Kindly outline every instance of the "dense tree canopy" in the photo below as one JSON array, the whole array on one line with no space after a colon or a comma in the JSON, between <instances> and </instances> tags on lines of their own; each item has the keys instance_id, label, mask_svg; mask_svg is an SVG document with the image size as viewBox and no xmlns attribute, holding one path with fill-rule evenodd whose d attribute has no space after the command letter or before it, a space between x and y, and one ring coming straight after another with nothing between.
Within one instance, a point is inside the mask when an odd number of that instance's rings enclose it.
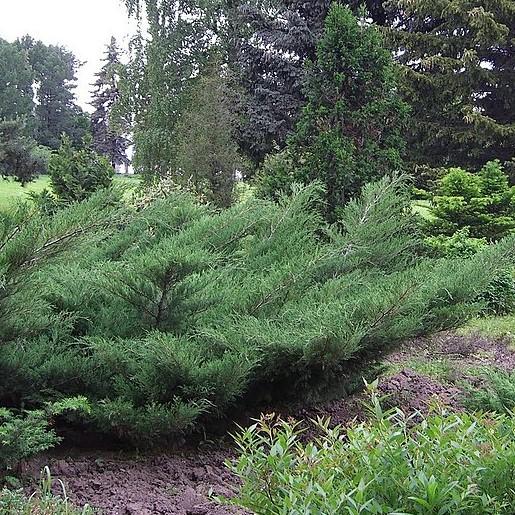
<instances>
[{"instance_id":1,"label":"dense tree canopy","mask_svg":"<svg viewBox=\"0 0 515 515\"><path fill-rule=\"evenodd\" d=\"M36 92L36 102L35 111L36 125L35 138L39 144L55 149L59 148L61 135L65 132L75 144L80 144L83 138L89 131L89 123L85 114L76 102L73 90L76 86L76 74L77 68L80 64L72 53L63 47L45 44L26 36L15 44L26 53L33 73L33 86Z\"/></svg>"},{"instance_id":2,"label":"dense tree canopy","mask_svg":"<svg viewBox=\"0 0 515 515\"><path fill-rule=\"evenodd\" d=\"M306 93L308 101L284 154L288 162L286 166L274 164L275 159L268 163L262 182L263 190L273 196L294 182L307 183L317 179L323 181L326 189L325 210L327 218L332 221L338 217L338 211L352 198L358 194L364 184L381 176L402 169L402 153L404 146L402 131L409 108L399 97L396 88L396 75L391 55L383 46L379 32L374 27L356 19L349 8L334 4L326 20L325 28L317 48L315 62L308 62Z\"/></svg>"},{"instance_id":3,"label":"dense tree canopy","mask_svg":"<svg viewBox=\"0 0 515 515\"><path fill-rule=\"evenodd\" d=\"M33 91L34 73L29 61L27 53L16 45L10 43L0 38L0 118L12 120L18 118L24 118L26 122L33 125L33 108L34 110Z\"/></svg>"},{"instance_id":4,"label":"dense tree canopy","mask_svg":"<svg viewBox=\"0 0 515 515\"><path fill-rule=\"evenodd\" d=\"M484 2L473 0L392 0L386 4L395 13L395 21L388 31L391 46L405 72L404 94L413 106L413 120L408 148L412 162L440 166L455 165L479 167L491 159L510 160L515 146L515 95L513 87L515 80L515 3L509 0L495 0Z\"/></svg>"},{"instance_id":5,"label":"dense tree canopy","mask_svg":"<svg viewBox=\"0 0 515 515\"><path fill-rule=\"evenodd\" d=\"M148 40L138 39L130 73L135 122L136 161L140 170L153 176L163 175L176 168L174 150L177 138L176 125L188 107L184 95L189 83L200 71L215 47L231 71L227 78L234 96L232 109L237 113L237 137L240 148L255 165L260 165L267 154L283 148L307 102L305 62L314 59L324 20L333 1L260 0L125 0L131 12L146 12L150 27ZM432 167L453 165L479 167L489 160L497 158L504 162L509 161L513 153L513 46L514 8L508 0L497 0L487 3L470 0L409 1L399 0L370 0L364 3L371 19L382 27L388 36L386 44L401 66L403 74L399 87L404 99L413 106L408 145L408 157L413 170L420 164ZM343 2L356 12L361 3L356 1Z\"/></svg>"},{"instance_id":6,"label":"dense tree canopy","mask_svg":"<svg viewBox=\"0 0 515 515\"><path fill-rule=\"evenodd\" d=\"M229 106L231 97L227 81L216 59L196 80L188 96L188 111L183 113L177 127L177 144L176 155L178 171L175 178L179 182L191 182L196 191L218 206L227 208L232 202L234 185L237 172L245 172L245 162L241 156L235 139L236 119Z\"/></svg>"},{"instance_id":7,"label":"dense tree canopy","mask_svg":"<svg viewBox=\"0 0 515 515\"><path fill-rule=\"evenodd\" d=\"M199 0L128 0L127 4L132 12L145 12L148 25L148 36L145 40L141 34L133 41L133 58L128 70L130 109L134 117L134 140L136 148L134 163L138 171L142 172L147 182L152 182L157 177L166 176L176 168L175 150L176 136L176 126L184 106L184 96L191 82L209 59L210 50L213 45L213 32L209 30L211 10L204 7L210 3Z\"/></svg>"},{"instance_id":8,"label":"dense tree canopy","mask_svg":"<svg viewBox=\"0 0 515 515\"><path fill-rule=\"evenodd\" d=\"M237 16L238 30L238 45L237 60L231 64L235 72L237 82L243 93L239 108L242 120L239 137L242 147L254 162L259 163L263 161L264 157L276 147L283 148L288 134L294 127L305 101L303 90L304 72L304 63L306 59L314 60L317 42L321 34L325 18L332 0L316 0L308 3L303 0L294 0L285 2L242 2Z\"/></svg>"},{"instance_id":9,"label":"dense tree canopy","mask_svg":"<svg viewBox=\"0 0 515 515\"><path fill-rule=\"evenodd\" d=\"M24 185L32 180L38 174L46 172L48 163L48 153L43 147L38 147L35 141L31 137L27 135L27 130L22 120L18 119L14 120L0 120L0 177L10 177Z\"/></svg>"}]
</instances>

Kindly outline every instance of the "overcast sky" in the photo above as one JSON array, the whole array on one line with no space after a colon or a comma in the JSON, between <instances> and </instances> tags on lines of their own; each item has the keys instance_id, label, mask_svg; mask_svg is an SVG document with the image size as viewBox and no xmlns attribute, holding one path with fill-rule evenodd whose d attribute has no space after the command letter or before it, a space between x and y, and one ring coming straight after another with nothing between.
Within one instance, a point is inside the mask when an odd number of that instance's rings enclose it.
<instances>
[{"instance_id":1,"label":"overcast sky","mask_svg":"<svg viewBox=\"0 0 515 515\"><path fill-rule=\"evenodd\" d=\"M129 35L135 32L135 23L128 20L127 12L121 0L0 0L0 37L11 42L26 34L47 44L57 44L65 46L73 52L81 62L86 62L78 72L78 87L76 91L79 103L84 109L91 110L88 105L90 86L94 79L94 74L98 71L105 47L112 35L117 38L120 47L126 48Z\"/></svg>"}]
</instances>

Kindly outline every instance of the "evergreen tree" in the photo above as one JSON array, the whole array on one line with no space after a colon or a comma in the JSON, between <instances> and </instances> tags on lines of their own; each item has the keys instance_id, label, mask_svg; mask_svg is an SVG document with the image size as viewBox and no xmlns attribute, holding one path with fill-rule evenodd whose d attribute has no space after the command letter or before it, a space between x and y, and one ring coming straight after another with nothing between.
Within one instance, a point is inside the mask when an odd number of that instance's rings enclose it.
<instances>
[{"instance_id":1,"label":"evergreen tree","mask_svg":"<svg viewBox=\"0 0 515 515\"><path fill-rule=\"evenodd\" d=\"M488 241L496 241L515 232L515 186L509 187L508 178L498 160L486 163L479 172L474 174L459 168L451 168L446 175L440 179L436 193L432 199L432 218L427 223L430 233L435 236L453 237L457 232L465 233L473 238L484 238Z\"/></svg>"},{"instance_id":2,"label":"evergreen tree","mask_svg":"<svg viewBox=\"0 0 515 515\"><path fill-rule=\"evenodd\" d=\"M26 53L16 45L0 39L0 119L5 119L12 120L20 118L24 118L29 129L33 129L34 125L33 76L33 72Z\"/></svg>"},{"instance_id":3,"label":"evergreen tree","mask_svg":"<svg viewBox=\"0 0 515 515\"><path fill-rule=\"evenodd\" d=\"M241 147L255 163L260 164L266 155L277 147L281 148L285 145L287 136L294 128L306 99L303 88L305 77L305 61L315 59L317 44L321 36L325 19L334 0L276 0L272 1L254 0L226 0L226 4L232 8L225 14L234 26L229 26L232 39L236 42L235 57L228 55L229 62L234 72L236 81L242 92L238 108L242 122L239 128L239 139ZM350 0L345 3L355 10L364 4L376 23L385 24L387 14L380 0Z\"/></svg>"},{"instance_id":4,"label":"evergreen tree","mask_svg":"<svg viewBox=\"0 0 515 515\"><path fill-rule=\"evenodd\" d=\"M107 157L114 168L123 165L128 166L129 160L126 154L129 142L121 133L122 129L114 124L112 120L112 115L120 100L119 84L122 65L120 61L120 52L117 46L114 36L107 48L106 54L102 68L96 75L97 79L94 84L92 95L93 99L91 103L95 110L91 116L91 122L93 141L93 147L95 151Z\"/></svg>"},{"instance_id":5,"label":"evergreen tree","mask_svg":"<svg viewBox=\"0 0 515 515\"><path fill-rule=\"evenodd\" d=\"M511 0L492 0L487 2L474 0L392 0L386 4L395 16L394 25L388 31L391 46L405 73L404 94L413 106L413 121L410 125L409 156L413 164L423 163L434 167L451 165L479 168L488 161L497 158L504 162L511 159L515 145L515 94L513 88L515 81L515 3Z\"/></svg>"},{"instance_id":6,"label":"evergreen tree","mask_svg":"<svg viewBox=\"0 0 515 515\"><path fill-rule=\"evenodd\" d=\"M89 197L97 190L107 188L112 184L113 170L110 164L105 157L98 154L91 148L86 140L83 148L77 149L73 148L71 140L64 134L59 150L53 154L50 160L49 167L52 189L59 199L68 202L82 201Z\"/></svg>"},{"instance_id":7,"label":"evergreen tree","mask_svg":"<svg viewBox=\"0 0 515 515\"><path fill-rule=\"evenodd\" d=\"M306 91L308 101L284 154L279 159L273 157L267 164L261 186L268 194L277 195L278 191L285 189L293 182L306 183L320 179L326 187L325 212L329 221L335 220L341 207L358 194L363 184L403 167L401 156L404 146L402 131L408 110L407 105L401 101L397 93L394 63L388 50L383 47L380 35L375 28L355 18L349 8L334 3L326 20L324 32L317 48L316 61L308 63L308 75Z\"/></svg>"},{"instance_id":8,"label":"evergreen tree","mask_svg":"<svg viewBox=\"0 0 515 515\"><path fill-rule=\"evenodd\" d=\"M18 46L27 53L33 72L37 100L35 110L37 121L36 139L39 144L55 149L59 148L61 135L65 133L70 137L74 144L80 145L84 137L89 131L89 122L86 115L76 103L73 90L76 86L76 71L80 64L72 53L63 47L44 44L40 41L36 41L27 35L18 42Z\"/></svg>"},{"instance_id":9,"label":"evergreen tree","mask_svg":"<svg viewBox=\"0 0 515 515\"><path fill-rule=\"evenodd\" d=\"M239 138L241 147L256 165L263 161L264 157L276 147L283 147L287 136L293 129L305 100L303 91L304 65L306 59L315 60L316 45L322 31L325 18L332 0L316 0L309 2L302 0L288 0L272 2L245 2L240 6L236 20L238 25L238 44L237 61L231 64L238 84L243 92L238 108L242 122L239 128Z\"/></svg>"}]
</instances>

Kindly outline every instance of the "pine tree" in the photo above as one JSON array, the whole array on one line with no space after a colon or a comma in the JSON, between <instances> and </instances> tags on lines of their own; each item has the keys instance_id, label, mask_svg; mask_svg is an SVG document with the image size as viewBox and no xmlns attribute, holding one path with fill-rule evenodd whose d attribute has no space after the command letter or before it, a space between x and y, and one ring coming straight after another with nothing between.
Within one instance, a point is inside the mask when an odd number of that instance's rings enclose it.
<instances>
[{"instance_id":1,"label":"pine tree","mask_svg":"<svg viewBox=\"0 0 515 515\"><path fill-rule=\"evenodd\" d=\"M96 152L107 157L114 169L120 166L128 166L129 162L126 152L130 142L121 134L122 128L116 127L111 118L113 112L120 100L119 84L122 65L120 61L120 52L115 38L112 37L107 49L102 68L96 75L97 79L94 84L93 97L91 104L95 109L91 116L91 123L93 139L93 147Z\"/></svg>"},{"instance_id":2,"label":"pine tree","mask_svg":"<svg viewBox=\"0 0 515 515\"><path fill-rule=\"evenodd\" d=\"M391 55L383 46L380 35L376 28L356 19L349 8L334 3L326 20L324 32L317 48L316 61L308 63L308 75L306 91L308 102L297 125L296 131L290 138L283 162L276 166L277 158L273 158L263 178L262 187L268 194L276 195L280 189L286 189L293 181L306 183L316 180L322 181L326 187L325 212L328 220L333 221L338 217L338 211L351 199L357 195L365 183L402 168L401 156L404 146L402 130L408 111L407 105L401 101L397 93L395 68Z\"/></svg>"},{"instance_id":3,"label":"pine tree","mask_svg":"<svg viewBox=\"0 0 515 515\"><path fill-rule=\"evenodd\" d=\"M392 0L386 4L395 15L395 24L387 30L392 48L405 73L404 94L413 107L413 121L410 125L409 158L415 164L421 163L433 166L461 166L476 169L493 159L508 161L512 158L515 145L515 94L513 88L515 81L515 3L511 0L492 0L487 2L475 0Z\"/></svg>"}]
</instances>

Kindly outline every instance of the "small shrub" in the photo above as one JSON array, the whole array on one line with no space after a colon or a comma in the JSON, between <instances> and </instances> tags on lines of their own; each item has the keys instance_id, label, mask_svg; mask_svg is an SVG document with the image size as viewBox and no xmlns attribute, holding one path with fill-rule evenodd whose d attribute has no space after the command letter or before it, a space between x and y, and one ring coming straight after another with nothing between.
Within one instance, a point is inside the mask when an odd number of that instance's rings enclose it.
<instances>
[{"instance_id":1,"label":"small shrub","mask_svg":"<svg viewBox=\"0 0 515 515\"><path fill-rule=\"evenodd\" d=\"M47 413L43 410L31 411L18 415L6 409L0 408L0 476L4 473L15 468L20 462L32 456L48 449L56 445L60 440L52 429L50 429Z\"/></svg>"},{"instance_id":2,"label":"small shrub","mask_svg":"<svg viewBox=\"0 0 515 515\"><path fill-rule=\"evenodd\" d=\"M485 238L489 241L496 241L511 233L515 230L515 187L510 187L507 177L499 161L490 161L477 173L471 173L460 168L451 168L445 176L440 179L437 191L432 200L434 220L428 222L429 233L433 236L445 235L450 236L467 227L471 238Z\"/></svg>"},{"instance_id":3,"label":"small shrub","mask_svg":"<svg viewBox=\"0 0 515 515\"><path fill-rule=\"evenodd\" d=\"M494 411L500 413L509 413L514 414L515 410L515 370L510 372L499 369L485 369L479 378L481 381L480 385L476 383L472 386L466 382L463 386L467 392L466 403L470 409L486 411Z\"/></svg>"},{"instance_id":4,"label":"small shrub","mask_svg":"<svg viewBox=\"0 0 515 515\"><path fill-rule=\"evenodd\" d=\"M468 227L456 231L452 236L447 236L442 234L425 238L424 242L431 255L435 257L470 257L486 247L487 243L486 239L482 238L474 238L470 237L470 231Z\"/></svg>"},{"instance_id":5,"label":"small shrub","mask_svg":"<svg viewBox=\"0 0 515 515\"><path fill-rule=\"evenodd\" d=\"M106 158L93 151L87 143L80 149L73 148L69 138L64 135L61 145L58 151L51 156L49 167L52 189L59 199L66 202L82 201L87 198L98 189L106 188L111 185L114 174L114 169Z\"/></svg>"},{"instance_id":6,"label":"small shrub","mask_svg":"<svg viewBox=\"0 0 515 515\"><path fill-rule=\"evenodd\" d=\"M56 197L49 189L46 188L39 192L34 192L32 191L28 193L28 196L35 205L38 210L42 213L46 215L51 215L57 212L59 208L65 204Z\"/></svg>"},{"instance_id":7,"label":"small shrub","mask_svg":"<svg viewBox=\"0 0 515 515\"><path fill-rule=\"evenodd\" d=\"M345 433L339 426L331 430L327 421L317 421L322 436L306 444L299 440L300 431L296 424L265 417L236 437L242 455L233 463L228 463L229 468L243 481L239 494L231 503L261 515L273 515L297 513L314 513L325 514L357 513L464 514L511 514L515 498L515 443L513 436L515 421L514 417L462 413L449 415L434 412L419 422L413 417L407 419L399 409L384 412L378 398L372 393L371 421L350 427Z\"/></svg>"},{"instance_id":8,"label":"small shrub","mask_svg":"<svg viewBox=\"0 0 515 515\"><path fill-rule=\"evenodd\" d=\"M41 146L37 146L36 142L28 135L29 132L24 122L20 119L12 120L4 120L0 119L0 178L12 177L17 181L24 185L34 179L37 175L47 172L50 150Z\"/></svg>"},{"instance_id":9,"label":"small shrub","mask_svg":"<svg viewBox=\"0 0 515 515\"><path fill-rule=\"evenodd\" d=\"M486 314L491 315L506 315L515 312L515 278L513 274L507 271L503 271L498 274L490 283L486 289L480 294L478 299L486 304Z\"/></svg>"},{"instance_id":10,"label":"small shrub","mask_svg":"<svg viewBox=\"0 0 515 515\"><path fill-rule=\"evenodd\" d=\"M72 411L89 412L89 405L83 397L65 399L46 406L45 410L35 410L18 413L0 407L0 477L7 472L16 468L19 463L39 453L51 448L60 442L59 438L51 427L51 418Z\"/></svg>"}]
</instances>

